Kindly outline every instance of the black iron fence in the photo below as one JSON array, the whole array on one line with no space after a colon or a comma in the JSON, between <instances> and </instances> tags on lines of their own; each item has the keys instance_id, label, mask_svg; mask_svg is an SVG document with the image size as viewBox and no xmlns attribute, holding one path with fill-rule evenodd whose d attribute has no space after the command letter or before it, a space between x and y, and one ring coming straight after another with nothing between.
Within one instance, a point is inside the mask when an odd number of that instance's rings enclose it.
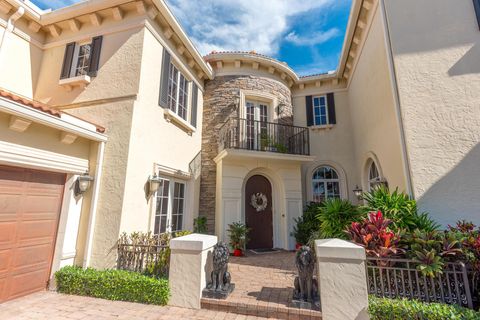
<instances>
[{"instance_id":1,"label":"black iron fence","mask_svg":"<svg viewBox=\"0 0 480 320\"><path fill-rule=\"evenodd\" d=\"M231 118L220 128L219 135L220 142L219 145L219 152L228 148L292 154L301 155L310 155L309 144L309 128L288 125L276 123L238 118Z\"/></svg>"},{"instance_id":2,"label":"black iron fence","mask_svg":"<svg viewBox=\"0 0 480 320\"><path fill-rule=\"evenodd\" d=\"M427 302L438 302L450 304L456 304L464 307L473 308L474 302L472 299L471 282L472 276L465 265L462 262L445 264L444 268L442 273L433 278L423 275L417 268L417 264L415 261L406 259L388 259L374 258L368 257L366 269L369 293L380 297L393 298L400 298L415 299Z\"/></svg>"}]
</instances>

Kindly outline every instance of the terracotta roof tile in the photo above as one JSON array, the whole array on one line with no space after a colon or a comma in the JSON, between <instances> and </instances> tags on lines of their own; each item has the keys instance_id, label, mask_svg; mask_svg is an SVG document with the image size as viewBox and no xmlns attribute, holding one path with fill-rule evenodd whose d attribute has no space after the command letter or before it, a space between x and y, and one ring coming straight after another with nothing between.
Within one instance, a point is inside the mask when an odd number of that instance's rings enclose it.
<instances>
[{"instance_id":1,"label":"terracotta roof tile","mask_svg":"<svg viewBox=\"0 0 480 320\"><path fill-rule=\"evenodd\" d=\"M70 116L91 124L95 126L97 132L101 133L105 133L105 128L89 121L83 119L79 117L66 113L42 103L20 96L6 90L0 88L0 96L21 104L49 114L60 118L62 114L67 114Z\"/></svg>"},{"instance_id":2,"label":"terracotta roof tile","mask_svg":"<svg viewBox=\"0 0 480 320\"><path fill-rule=\"evenodd\" d=\"M20 103L24 105L41 111L59 117L61 116L61 112L58 110L50 107L42 103L22 97L12 93L3 89L0 89L0 96L6 98L15 102Z\"/></svg>"}]
</instances>

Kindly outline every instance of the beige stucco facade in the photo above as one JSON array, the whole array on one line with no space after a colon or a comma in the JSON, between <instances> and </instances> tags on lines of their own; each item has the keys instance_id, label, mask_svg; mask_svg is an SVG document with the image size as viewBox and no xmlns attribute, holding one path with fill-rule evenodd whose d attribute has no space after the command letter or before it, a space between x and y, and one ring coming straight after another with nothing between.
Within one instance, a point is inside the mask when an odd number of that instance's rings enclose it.
<instances>
[{"instance_id":1,"label":"beige stucco facade","mask_svg":"<svg viewBox=\"0 0 480 320\"><path fill-rule=\"evenodd\" d=\"M357 186L366 191L369 187L369 166L375 163L382 181L417 198L422 210L429 211L433 218L444 225L461 218L476 220L479 205L478 148L479 135L478 44L480 34L471 1L430 0L426 1L354 0L338 69L327 74L299 77L287 64L254 52L214 52L204 57L199 54L163 1L90 1L47 13L15 0L0 0L0 89L17 98L0 100L0 163L68 173L67 185L71 186L86 170L96 181L80 201L72 201L70 189L63 201L54 266L74 263L104 268L113 266L115 259L114 245L121 232L154 231L158 194L146 193L149 177L156 175L185 185L182 229L192 229L194 218L200 215L208 217L209 230L225 241L228 223L245 220L245 181L254 174L263 175L270 181L273 191L273 246L292 250L295 244L291 233L295 218L301 215L304 205L313 199L312 177L315 170L323 166L332 167L338 175L340 197L358 203L353 191ZM247 101L268 105L268 122L308 132L308 149L280 151L278 147L239 151L238 146L220 147L220 130L230 117L245 119ZM67 45L73 42L80 46L99 36L103 36L96 75L60 79ZM182 118L160 103L163 76L166 56L187 82L186 115ZM309 99L322 96L333 98L335 122L319 125L309 123L307 107ZM18 126L31 122L24 131L12 130L12 117L19 117ZM31 148L41 153L43 162L25 158ZM17 158L6 158L7 145L19 151ZM60 115L49 114L43 106L56 110Z\"/></svg>"}]
</instances>

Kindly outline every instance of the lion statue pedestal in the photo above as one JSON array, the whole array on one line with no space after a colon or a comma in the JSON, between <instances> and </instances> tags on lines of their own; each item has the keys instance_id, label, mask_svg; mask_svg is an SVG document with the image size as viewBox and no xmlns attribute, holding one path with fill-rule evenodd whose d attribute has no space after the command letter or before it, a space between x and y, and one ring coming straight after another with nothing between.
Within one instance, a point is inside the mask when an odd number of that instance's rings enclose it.
<instances>
[{"instance_id":1,"label":"lion statue pedestal","mask_svg":"<svg viewBox=\"0 0 480 320\"><path fill-rule=\"evenodd\" d=\"M298 275L294 281L294 291L292 303L297 307L301 308L310 309L312 308L312 304L319 306L319 297L317 280L312 276L314 275L315 259L313 253L310 247L306 246L303 246L297 251L295 260L298 271Z\"/></svg>"},{"instance_id":2,"label":"lion statue pedestal","mask_svg":"<svg viewBox=\"0 0 480 320\"><path fill-rule=\"evenodd\" d=\"M202 296L206 298L226 299L230 293L234 290L235 284L231 283L231 276L228 270L229 250L226 244L222 242L218 242L214 247L213 254L213 270L211 273L211 277L210 281L207 286L202 292Z\"/></svg>"}]
</instances>

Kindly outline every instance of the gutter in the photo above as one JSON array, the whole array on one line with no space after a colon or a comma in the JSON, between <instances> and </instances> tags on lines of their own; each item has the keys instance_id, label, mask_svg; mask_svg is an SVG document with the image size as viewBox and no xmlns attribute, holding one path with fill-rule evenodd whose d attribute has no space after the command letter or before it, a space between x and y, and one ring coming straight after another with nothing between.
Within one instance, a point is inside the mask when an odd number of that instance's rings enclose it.
<instances>
[{"instance_id":1,"label":"gutter","mask_svg":"<svg viewBox=\"0 0 480 320\"><path fill-rule=\"evenodd\" d=\"M1 62L1 57L2 49L4 46L5 39L7 34L12 32L14 29L14 25L16 21L24 15L25 11L24 7L19 7L16 12L12 14L9 18L1 39L0 42L0 64Z\"/></svg>"},{"instance_id":2,"label":"gutter","mask_svg":"<svg viewBox=\"0 0 480 320\"><path fill-rule=\"evenodd\" d=\"M89 219L87 232L87 236L85 245L86 251L85 249L83 264L83 268L89 267L91 263L93 244L93 239L95 232L95 227L98 204L99 195L100 189L100 181L102 176L104 156L105 146L105 142L99 142L97 153L97 158L95 170L94 184L93 187L91 203L89 215Z\"/></svg>"},{"instance_id":3,"label":"gutter","mask_svg":"<svg viewBox=\"0 0 480 320\"><path fill-rule=\"evenodd\" d=\"M415 197L412 178L410 160L408 154L408 148L407 148L405 131L403 121L397 77L394 63L392 46L385 2L385 0L380 0L381 14L383 22L388 66L390 71L391 84L393 93L396 112L396 118L398 126L399 126L402 154L403 171L406 178L406 191L409 196L414 199Z\"/></svg>"}]
</instances>

